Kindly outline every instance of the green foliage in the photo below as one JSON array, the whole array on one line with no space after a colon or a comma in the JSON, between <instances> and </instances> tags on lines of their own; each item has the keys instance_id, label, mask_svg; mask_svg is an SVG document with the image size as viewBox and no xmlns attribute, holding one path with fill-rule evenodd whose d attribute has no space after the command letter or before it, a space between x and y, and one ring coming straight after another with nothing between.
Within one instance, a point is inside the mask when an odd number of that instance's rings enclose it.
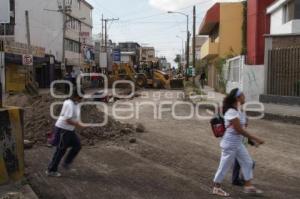
<instances>
[{"instance_id":1,"label":"green foliage","mask_svg":"<svg viewBox=\"0 0 300 199\"><path fill-rule=\"evenodd\" d=\"M227 80L225 78L224 80L224 75L223 70L225 63L226 65L226 60L231 58L235 56L233 54L229 54L225 57L227 58L221 58L219 57L214 60L213 64L215 67L217 71L218 76L219 76L218 82L218 86L219 87L215 88L218 92L225 93L226 91Z\"/></svg>"},{"instance_id":2,"label":"green foliage","mask_svg":"<svg viewBox=\"0 0 300 199\"><path fill-rule=\"evenodd\" d=\"M219 57L214 60L214 64L213 64L217 70L218 74L222 74L223 68L223 67L226 63L226 59L225 58L221 58Z\"/></svg>"},{"instance_id":3,"label":"green foliage","mask_svg":"<svg viewBox=\"0 0 300 199\"><path fill-rule=\"evenodd\" d=\"M193 82L189 81L185 81L184 84L184 88L186 92L186 93L190 94L192 93L198 95L206 95L206 93L202 92L200 88L193 84Z\"/></svg>"},{"instance_id":4,"label":"green foliage","mask_svg":"<svg viewBox=\"0 0 300 199\"><path fill-rule=\"evenodd\" d=\"M195 66L196 74L196 75L200 75L204 68L205 71L206 70L208 69L207 68L208 64L206 60L197 60L196 63L196 68ZM207 73L207 71L205 72Z\"/></svg>"},{"instance_id":5,"label":"green foliage","mask_svg":"<svg viewBox=\"0 0 300 199\"><path fill-rule=\"evenodd\" d=\"M174 62L180 64L181 60L181 55L177 54L175 60L174 58Z\"/></svg>"}]
</instances>

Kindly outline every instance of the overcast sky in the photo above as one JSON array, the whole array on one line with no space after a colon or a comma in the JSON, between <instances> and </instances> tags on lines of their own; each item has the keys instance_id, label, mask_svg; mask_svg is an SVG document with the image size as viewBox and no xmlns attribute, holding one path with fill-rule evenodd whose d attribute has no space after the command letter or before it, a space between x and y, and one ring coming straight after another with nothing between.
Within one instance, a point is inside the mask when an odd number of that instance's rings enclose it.
<instances>
[{"instance_id":1,"label":"overcast sky","mask_svg":"<svg viewBox=\"0 0 300 199\"><path fill-rule=\"evenodd\" d=\"M167 14L168 10L183 12L190 15L190 32L192 29L192 6L196 4L197 12L197 30L208 8L216 2L215 0L108 0L88 0L94 7L93 15L94 25L94 34L101 32L101 15L103 14L105 18L119 18L120 20L109 24L108 35L114 42L135 41L145 46L151 46L155 47L158 56L165 56L172 65L176 54L180 54L182 49L182 39L187 40L186 39L186 19L184 16L175 14ZM177 36L181 37L183 39L177 38Z\"/></svg>"}]
</instances>

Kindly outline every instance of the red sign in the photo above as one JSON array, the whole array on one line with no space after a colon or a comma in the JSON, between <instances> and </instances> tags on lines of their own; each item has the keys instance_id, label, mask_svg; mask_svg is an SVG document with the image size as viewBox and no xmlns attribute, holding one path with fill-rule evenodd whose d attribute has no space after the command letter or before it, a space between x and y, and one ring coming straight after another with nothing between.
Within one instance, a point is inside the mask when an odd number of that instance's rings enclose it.
<instances>
[{"instance_id":1,"label":"red sign","mask_svg":"<svg viewBox=\"0 0 300 199\"><path fill-rule=\"evenodd\" d=\"M24 55L23 56L23 60L22 58L23 62L23 65L32 66L33 64L33 56L31 55L26 55L28 54Z\"/></svg>"},{"instance_id":2,"label":"red sign","mask_svg":"<svg viewBox=\"0 0 300 199\"><path fill-rule=\"evenodd\" d=\"M80 37L86 38L90 37L90 33L88 32L80 32Z\"/></svg>"}]
</instances>

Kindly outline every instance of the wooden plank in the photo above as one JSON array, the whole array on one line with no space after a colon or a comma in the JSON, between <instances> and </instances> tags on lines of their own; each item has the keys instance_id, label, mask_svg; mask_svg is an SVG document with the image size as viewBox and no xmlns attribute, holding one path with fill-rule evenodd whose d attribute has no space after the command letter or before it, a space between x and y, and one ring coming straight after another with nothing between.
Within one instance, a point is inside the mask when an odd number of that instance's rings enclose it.
<instances>
[{"instance_id":1,"label":"wooden plank","mask_svg":"<svg viewBox=\"0 0 300 199\"><path fill-rule=\"evenodd\" d=\"M290 96L295 96L295 68L297 64L297 50L294 48L293 48L290 59L291 61L291 74L289 78L291 82L291 91Z\"/></svg>"},{"instance_id":2,"label":"wooden plank","mask_svg":"<svg viewBox=\"0 0 300 199\"><path fill-rule=\"evenodd\" d=\"M278 90L280 89L278 89L280 85L278 79L279 79L278 76L279 60L278 58L279 54L279 51L277 48L275 51L275 58L274 56L275 62L274 79L273 83L274 81L274 93L272 94L279 95L279 91Z\"/></svg>"},{"instance_id":3,"label":"wooden plank","mask_svg":"<svg viewBox=\"0 0 300 199\"><path fill-rule=\"evenodd\" d=\"M292 60L295 56L294 52L295 53L294 49L291 49L290 54L289 52L287 56L289 61L288 64L288 75L287 73L288 77L288 91L287 96L292 96L293 94L293 85L292 87L293 82L291 76L293 75L292 71L293 67L293 62Z\"/></svg>"},{"instance_id":4,"label":"wooden plank","mask_svg":"<svg viewBox=\"0 0 300 199\"><path fill-rule=\"evenodd\" d=\"M295 90L295 96L296 96L300 97L300 47L298 47L296 52L297 52L295 67L296 71L295 70L296 80L297 84L296 84L295 88L294 92Z\"/></svg>"},{"instance_id":5,"label":"wooden plank","mask_svg":"<svg viewBox=\"0 0 300 199\"><path fill-rule=\"evenodd\" d=\"M287 91L289 88L288 84L289 86L288 80L289 82L288 73L289 57L288 57L290 50L291 49L283 49L282 57L283 61L282 70L281 69L282 83L282 95L286 96L288 95L288 91Z\"/></svg>"},{"instance_id":6,"label":"wooden plank","mask_svg":"<svg viewBox=\"0 0 300 199\"><path fill-rule=\"evenodd\" d=\"M272 94L272 82L271 84L272 80L271 82L273 67L273 50L269 50L268 53L268 60L269 58L268 65L268 76L267 85L268 90L267 94Z\"/></svg>"},{"instance_id":7,"label":"wooden plank","mask_svg":"<svg viewBox=\"0 0 300 199\"><path fill-rule=\"evenodd\" d=\"M277 77L278 75L278 85L279 83L278 91L280 96L284 95L283 94L284 81L283 74L284 65L285 57L284 58L285 49L280 49L279 52L278 58L277 58L279 63L278 66Z\"/></svg>"}]
</instances>

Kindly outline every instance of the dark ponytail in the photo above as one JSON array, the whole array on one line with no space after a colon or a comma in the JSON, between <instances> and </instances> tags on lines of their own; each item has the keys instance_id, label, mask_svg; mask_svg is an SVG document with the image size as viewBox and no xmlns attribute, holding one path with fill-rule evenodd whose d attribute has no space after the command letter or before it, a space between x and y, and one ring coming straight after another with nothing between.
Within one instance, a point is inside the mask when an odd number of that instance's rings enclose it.
<instances>
[{"instance_id":1,"label":"dark ponytail","mask_svg":"<svg viewBox=\"0 0 300 199\"><path fill-rule=\"evenodd\" d=\"M223 104L223 114L224 116L226 112L231 108L236 109L236 107L234 106L237 101L237 97L236 96L239 90L240 89L236 88L232 90L231 91L224 99Z\"/></svg>"}]
</instances>

